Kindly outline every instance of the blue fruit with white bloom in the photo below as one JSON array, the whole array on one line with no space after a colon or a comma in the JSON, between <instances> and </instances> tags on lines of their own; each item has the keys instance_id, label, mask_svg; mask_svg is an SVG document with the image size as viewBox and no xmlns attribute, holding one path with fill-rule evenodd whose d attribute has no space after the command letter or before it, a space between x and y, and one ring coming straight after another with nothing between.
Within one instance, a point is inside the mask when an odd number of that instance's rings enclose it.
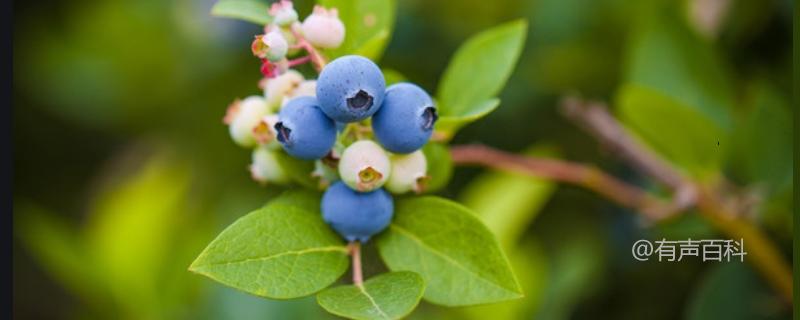
<instances>
[{"instance_id":1,"label":"blue fruit with white bloom","mask_svg":"<svg viewBox=\"0 0 800 320\"><path fill-rule=\"evenodd\" d=\"M324 67L317 80L316 95L325 114L336 121L345 123L359 121L369 117L379 110L383 101L385 86L385 82L382 72L376 64L364 57L353 55L339 57Z\"/></svg>"},{"instance_id":2,"label":"blue fruit with white bloom","mask_svg":"<svg viewBox=\"0 0 800 320\"><path fill-rule=\"evenodd\" d=\"M406 83L398 83L387 88L382 105L372 119L372 127L377 139L386 150L396 153L411 153L423 147L431 137L434 125L438 118L436 109L430 96L422 89L414 84Z\"/></svg>"},{"instance_id":3,"label":"blue fruit with white bloom","mask_svg":"<svg viewBox=\"0 0 800 320\"><path fill-rule=\"evenodd\" d=\"M394 207L391 195L383 189L377 189L371 192L361 193L355 191L346 186L343 182L339 181L330 186L324 194L321 203L322 218L347 241L355 241L366 242L369 238L385 229L390 224L393 214Z\"/></svg>"},{"instance_id":4,"label":"blue fruit with white bloom","mask_svg":"<svg viewBox=\"0 0 800 320\"><path fill-rule=\"evenodd\" d=\"M308 160L323 158L329 152L335 143L336 135L336 127L333 120L329 118L321 111L317 98L305 96L292 99L280 110L278 121L274 127L277 135L277 139L287 153L297 158Z\"/></svg>"}]
</instances>

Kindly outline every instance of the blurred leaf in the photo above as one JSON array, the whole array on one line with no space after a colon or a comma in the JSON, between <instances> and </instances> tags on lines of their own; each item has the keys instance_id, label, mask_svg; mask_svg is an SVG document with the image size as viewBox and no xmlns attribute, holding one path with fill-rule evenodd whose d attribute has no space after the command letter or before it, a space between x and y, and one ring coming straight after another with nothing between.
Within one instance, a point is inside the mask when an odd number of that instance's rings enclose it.
<instances>
[{"instance_id":1,"label":"blurred leaf","mask_svg":"<svg viewBox=\"0 0 800 320\"><path fill-rule=\"evenodd\" d=\"M201 274L229 286L263 297L281 299L288 299L310 295L332 284L346 271L348 265L347 250L342 241L323 221L319 212L319 194L301 191L290 191L263 207L241 218L228 227L215 239L209 245L190 266L190 271Z\"/></svg>"},{"instance_id":2,"label":"blurred leaf","mask_svg":"<svg viewBox=\"0 0 800 320\"><path fill-rule=\"evenodd\" d=\"M241 291L220 285L214 285L212 293L205 298L202 309L195 315L203 315L197 320L236 319L327 319L325 312L318 306L313 296L288 300L270 300L245 293Z\"/></svg>"},{"instance_id":3,"label":"blurred leaf","mask_svg":"<svg viewBox=\"0 0 800 320\"><path fill-rule=\"evenodd\" d=\"M689 214L682 214L660 222L653 226L654 235L653 238L678 239L708 239L718 235L718 231L712 226L708 220L701 215L691 213Z\"/></svg>"},{"instance_id":4,"label":"blurred leaf","mask_svg":"<svg viewBox=\"0 0 800 320\"><path fill-rule=\"evenodd\" d=\"M453 170L453 165L449 149L443 144L434 142L430 142L425 145L422 150L426 157L428 170L427 173L430 179L426 181L424 192L435 192L445 187L451 178Z\"/></svg>"},{"instance_id":5,"label":"blurred leaf","mask_svg":"<svg viewBox=\"0 0 800 320\"><path fill-rule=\"evenodd\" d=\"M734 105L733 93L728 80L728 75L722 60L708 43L699 38L673 10L660 10L656 8L651 14L641 17L629 44L626 84L621 87L617 97L618 110L622 119L657 150L674 162L692 171L714 170L719 167L720 153L717 147L717 140L724 148L728 132L732 128L731 110Z\"/></svg>"},{"instance_id":6,"label":"blurred leaf","mask_svg":"<svg viewBox=\"0 0 800 320\"><path fill-rule=\"evenodd\" d=\"M598 286L602 276L601 271L605 263L604 258L603 244L597 240L603 237L597 233L594 226L583 226L573 223L570 228L562 228L555 231L559 240L555 247L548 251L547 255L549 263L547 284L542 295L543 299L541 306L533 318L538 319L570 319L573 309L586 295Z\"/></svg>"},{"instance_id":7,"label":"blurred leaf","mask_svg":"<svg viewBox=\"0 0 800 320\"><path fill-rule=\"evenodd\" d=\"M792 124L790 108L787 101L770 85L763 81L757 83L751 88L749 102L750 110L744 115L734 131L732 141L736 143L731 148L731 152L728 160L739 175L749 183L762 183L767 184L769 191L773 192L782 187L791 183L793 170L792 139Z\"/></svg>"},{"instance_id":8,"label":"blurred leaf","mask_svg":"<svg viewBox=\"0 0 800 320\"><path fill-rule=\"evenodd\" d=\"M512 72L523 47L527 29L527 22L523 20L516 20L482 32L470 38L457 50L441 78L437 95L439 107L439 112L442 117L471 118L476 119L497 106L487 102L500 92Z\"/></svg>"},{"instance_id":9,"label":"blurred leaf","mask_svg":"<svg viewBox=\"0 0 800 320\"><path fill-rule=\"evenodd\" d=\"M122 302L129 313L145 312L140 316L152 316L147 312L156 312L160 302L158 275L163 271L164 265L170 254L170 245L176 238L176 231L183 215L190 176L186 164L170 161L164 154L154 156L137 172L119 184L108 189L96 199L85 234L89 251L93 256L105 283L109 286L116 300Z\"/></svg>"},{"instance_id":10,"label":"blurred leaf","mask_svg":"<svg viewBox=\"0 0 800 320\"><path fill-rule=\"evenodd\" d=\"M711 268L707 275L690 299L686 314L687 320L716 319L744 320L751 319L781 319L778 312L781 308L780 302L773 297L746 264L733 262L717 264Z\"/></svg>"},{"instance_id":11,"label":"blurred leaf","mask_svg":"<svg viewBox=\"0 0 800 320\"><path fill-rule=\"evenodd\" d=\"M469 107L469 113L457 116L441 116L435 124L435 129L438 134L443 134L448 140L459 129L465 125L483 117L496 109L500 104L500 99L496 98L491 98L486 100L478 102L473 106Z\"/></svg>"},{"instance_id":12,"label":"blurred leaf","mask_svg":"<svg viewBox=\"0 0 800 320\"><path fill-rule=\"evenodd\" d=\"M219 52L209 39L209 30L205 31L203 41L193 43L184 37L175 22L177 6L172 2L152 0L130 1L103 1L95 1L90 5L72 5L59 8L58 41L50 43L47 50L42 50L41 43L35 40L46 38L54 29L41 21L49 18L41 17L24 20L15 44L15 84L25 96L59 117L80 125L106 129L152 128L172 116L171 112L193 104L176 102L195 96L185 94L207 84L208 77L214 78L217 70L229 62L212 59ZM176 50L193 54L175 54Z\"/></svg>"},{"instance_id":13,"label":"blurred leaf","mask_svg":"<svg viewBox=\"0 0 800 320\"><path fill-rule=\"evenodd\" d=\"M339 48L330 50L328 55L330 59L349 54L357 54L365 56L374 61L379 61L391 36L395 20L396 0L375 1L371 0L318 0L319 4L327 8L337 8L340 18L345 26L345 38L343 43Z\"/></svg>"},{"instance_id":14,"label":"blurred leaf","mask_svg":"<svg viewBox=\"0 0 800 320\"><path fill-rule=\"evenodd\" d=\"M377 61L381 56L384 49L385 48L390 37L390 33L386 30L382 30L381 32L375 35L367 41L360 47L351 53L358 55L369 57Z\"/></svg>"},{"instance_id":15,"label":"blurred leaf","mask_svg":"<svg viewBox=\"0 0 800 320\"><path fill-rule=\"evenodd\" d=\"M396 70L392 69L384 69L382 70L384 77L387 86L397 83L407 81L407 78L400 72Z\"/></svg>"},{"instance_id":16,"label":"blurred leaf","mask_svg":"<svg viewBox=\"0 0 800 320\"><path fill-rule=\"evenodd\" d=\"M460 306L503 301L522 297L521 289L502 250L491 233L470 210L457 203L437 197L428 196L398 200L394 220L390 226L376 241L381 256L390 270L397 271L409 270L419 273L426 281L425 299L433 303L448 306Z\"/></svg>"},{"instance_id":17,"label":"blurred leaf","mask_svg":"<svg viewBox=\"0 0 800 320\"><path fill-rule=\"evenodd\" d=\"M628 54L626 78L627 82L651 88L696 110L722 128L730 129L732 121L730 112L734 104L733 93L729 80L729 75L722 58L710 44L697 37L692 30L687 27L684 20L674 15L668 10L659 10L651 16L640 19L639 25L630 41Z\"/></svg>"},{"instance_id":18,"label":"blurred leaf","mask_svg":"<svg viewBox=\"0 0 800 320\"><path fill-rule=\"evenodd\" d=\"M14 220L15 224L14 232L28 252L42 265L44 269L69 290L89 302L103 303L104 297L101 287L97 286L99 282L98 275L95 266L87 255L83 244L78 236L65 222L58 219L56 215L32 204L16 200Z\"/></svg>"},{"instance_id":19,"label":"blurred leaf","mask_svg":"<svg viewBox=\"0 0 800 320\"><path fill-rule=\"evenodd\" d=\"M518 242L519 238L537 215L555 190L556 184L548 180L504 172L495 171L484 174L472 180L470 184L465 187L460 197L462 203L476 212L485 224L497 237L504 248L512 248ZM542 156L554 153L542 147L532 149L524 154Z\"/></svg>"},{"instance_id":20,"label":"blurred leaf","mask_svg":"<svg viewBox=\"0 0 800 320\"><path fill-rule=\"evenodd\" d=\"M345 285L326 289L317 294L317 301L326 310L336 315L352 319L399 319L404 317L416 307L423 293L425 285L421 276L413 272L400 271L382 274L364 282L363 286Z\"/></svg>"},{"instance_id":21,"label":"blurred leaf","mask_svg":"<svg viewBox=\"0 0 800 320\"><path fill-rule=\"evenodd\" d=\"M266 2L255 0L220 0L214 4L211 10L212 15L223 17L237 19L262 25L268 24L272 21L272 17L269 14L269 6Z\"/></svg>"},{"instance_id":22,"label":"blurred leaf","mask_svg":"<svg viewBox=\"0 0 800 320\"><path fill-rule=\"evenodd\" d=\"M725 130L690 106L684 105L679 101L656 90L644 86L628 84L622 87L617 98L617 110L622 121L631 129L647 142L647 144L671 161L682 166L692 172L698 174L717 171L724 153L722 150L728 142Z\"/></svg>"}]
</instances>

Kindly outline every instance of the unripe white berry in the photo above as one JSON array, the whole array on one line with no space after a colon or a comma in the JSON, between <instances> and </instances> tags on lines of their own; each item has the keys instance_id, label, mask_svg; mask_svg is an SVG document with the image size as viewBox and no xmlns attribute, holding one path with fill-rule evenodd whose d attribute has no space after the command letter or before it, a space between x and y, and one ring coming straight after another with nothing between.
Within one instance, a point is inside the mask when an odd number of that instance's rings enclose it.
<instances>
[{"instance_id":1,"label":"unripe white berry","mask_svg":"<svg viewBox=\"0 0 800 320\"><path fill-rule=\"evenodd\" d=\"M280 26L285 26L289 25L298 20L298 13L294 10L292 1L282 0L272 4L270 8L269 13L273 18L274 23Z\"/></svg>"},{"instance_id":2,"label":"unripe white berry","mask_svg":"<svg viewBox=\"0 0 800 320\"><path fill-rule=\"evenodd\" d=\"M243 100L238 100L229 106L225 119L225 123L229 124L229 132L233 140L239 145L243 147L251 147L256 144L256 140L253 134L255 128L266 114L270 113L264 98L259 96L250 96Z\"/></svg>"},{"instance_id":3,"label":"unripe white berry","mask_svg":"<svg viewBox=\"0 0 800 320\"><path fill-rule=\"evenodd\" d=\"M345 35L345 29L344 25L338 17L338 11L334 8L327 10L323 7L318 5L314 7L313 13L306 18L302 24L302 29L305 39L313 45L320 48L338 48L343 42Z\"/></svg>"},{"instance_id":4,"label":"unripe white berry","mask_svg":"<svg viewBox=\"0 0 800 320\"><path fill-rule=\"evenodd\" d=\"M391 168L389 157L383 149L376 143L370 140L361 140L352 144L344 150L339 161L339 174L342 181L354 190L361 192L367 192L381 187L388 180Z\"/></svg>"},{"instance_id":5,"label":"unripe white berry","mask_svg":"<svg viewBox=\"0 0 800 320\"><path fill-rule=\"evenodd\" d=\"M264 36L262 40L267 49L265 52L265 58L273 62L277 62L285 57L288 51L289 47L288 43L279 28L275 28Z\"/></svg>"},{"instance_id":6,"label":"unripe white berry","mask_svg":"<svg viewBox=\"0 0 800 320\"><path fill-rule=\"evenodd\" d=\"M253 129L253 135L257 143L261 145L265 145L272 148L276 148L280 146L276 139L277 133L274 127L277 122L279 118L277 114L268 114L262 118L259 122Z\"/></svg>"},{"instance_id":7,"label":"unripe white berry","mask_svg":"<svg viewBox=\"0 0 800 320\"><path fill-rule=\"evenodd\" d=\"M297 87L287 93L282 100L281 107L286 104L290 100L297 97L308 96L312 97L316 96L316 80L307 80L301 82Z\"/></svg>"},{"instance_id":8,"label":"unripe white berry","mask_svg":"<svg viewBox=\"0 0 800 320\"><path fill-rule=\"evenodd\" d=\"M255 149L252 154L252 162L249 167L252 179L262 184L270 183L283 184L288 182L289 180L288 176L280 165L278 158L277 150L271 150L266 147L262 146Z\"/></svg>"},{"instance_id":9,"label":"unripe white berry","mask_svg":"<svg viewBox=\"0 0 800 320\"><path fill-rule=\"evenodd\" d=\"M304 80L302 74L295 70L289 70L284 73L274 78L267 80L265 87L265 95L268 106L274 110L280 107L285 96L286 96L296 89Z\"/></svg>"},{"instance_id":10,"label":"unripe white berry","mask_svg":"<svg viewBox=\"0 0 800 320\"><path fill-rule=\"evenodd\" d=\"M424 186L424 182L427 178L427 163L425 155L420 149L409 154L395 154L390 157L392 168L390 176L385 186L386 189L393 193L400 194L412 191L419 193L423 191Z\"/></svg>"}]
</instances>

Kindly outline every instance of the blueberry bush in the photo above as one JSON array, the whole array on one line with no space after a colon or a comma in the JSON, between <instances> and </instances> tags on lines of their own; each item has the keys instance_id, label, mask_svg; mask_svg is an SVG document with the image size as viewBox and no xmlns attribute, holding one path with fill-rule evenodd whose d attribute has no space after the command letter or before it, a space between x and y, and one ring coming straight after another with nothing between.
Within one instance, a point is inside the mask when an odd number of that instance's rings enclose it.
<instances>
[{"instance_id":1,"label":"blueberry bush","mask_svg":"<svg viewBox=\"0 0 800 320\"><path fill-rule=\"evenodd\" d=\"M301 20L290 1L282 0L269 6L249 0L228 0L217 3L211 12L264 25L264 34L256 35L250 49L260 61L262 93L232 102L225 116L233 141L253 151L252 178L266 186L286 186L290 190L227 227L196 259L189 270L257 296L275 299L290 299L316 294L317 304L334 315L357 319L399 319L411 313L422 299L432 304L454 307L500 303L465 311L471 317L517 312L525 305L502 303L523 298L533 279L518 280L511 267L528 269L536 263L519 252L537 252L536 248L514 246L529 215L552 192L552 183L500 177L467 190L466 205L430 194L447 185L454 164L483 166L582 187L641 214L648 223L671 221L680 213L694 210L712 227L724 235L747 242L754 267L785 304L792 295L791 270L771 240L742 215L744 196L719 174L729 139L748 135L734 132L733 115L726 111L733 100L723 66L711 58L715 53L700 40L663 27L675 18L658 14L659 24L643 19L632 39L627 73L616 95L616 117L600 102L566 94L561 102L561 113L612 150L632 168L668 189L644 188L617 178L593 166L554 159L538 147L529 155L512 154L480 145L447 145L459 129L495 110L501 104L498 95L514 69L526 39L527 21L512 21L475 34L458 48L441 76L434 96L393 70L382 70L377 63L393 30L394 1L320 1L309 16ZM368 259L381 270L364 279L361 254L363 245L374 245L380 260ZM691 317L702 317L706 303L700 297ZM698 32L705 33L703 17L693 17ZM353 281L339 281L349 268ZM705 73L695 74L692 68L703 66ZM664 42L676 45L666 49L660 47Z\"/></svg>"},{"instance_id":2,"label":"blueberry bush","mask_svg":"<svg viewBox=\"0 0 800 320\"><path fill-rule=\"evenodd\" d=\"M425 1L331 0L211 0L191 1L55 0L14 2L14 199L13 316L20 319L330 319L337 318L490 319L789 319L796 282L792 272L793 210L792 114L792 31L799 11L793 1L703 0L502 0ZM631 256L631 245L638 240L744 239L745 261L715 262L686 258L678 262L638 261Z\"/></svg>"},{"instance_id":3,"label":"blueberry bush","mask_svg":"<svg viewBox=\"0 0 800 320\"><path fill-rule=\"evenodd\" d=\"M302 21L289 0L276 1L268 8L257 1L229 0L216 3L212 13L264 24L264 34L256 35L250 49L259 60L263 78L258 82L264 93L233 101L224 118L234 142L254 153L250 167L253 179L267 186L288 186L290 190L227 227L194 261L189 270L249 293L271 299L290 299L316 294L319 305L332 314L355 319L398 319L410 313L422 299L445 306L466 306L518 299L524 294L498 241L474 212L459 203L429 194L445 185L453 166L444 145L460 127L491 112L500 104L496 96L512 71L524 43L526 22L516 21L490 29L473 37L457 51L442 79L436 98L414 83L388 78L376 63L391 34L394 1L323 1ZM361 245L374 242L387 271L364 280L361 263ZM335 284L350 268L353 284ZM492 55L503 59L481 59L481 55Z\"/></svg>"}]
</instances>

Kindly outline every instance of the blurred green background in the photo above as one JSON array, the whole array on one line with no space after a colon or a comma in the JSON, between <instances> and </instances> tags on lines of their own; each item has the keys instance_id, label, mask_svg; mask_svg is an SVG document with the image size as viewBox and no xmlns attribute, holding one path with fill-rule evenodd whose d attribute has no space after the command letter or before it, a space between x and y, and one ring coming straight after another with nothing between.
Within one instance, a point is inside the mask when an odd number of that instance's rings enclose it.
<instances>
[{"instance_id":1,"label":"blurred green background","mask_svg":"<svg viewBox=\"0 0 800 320\"><path fill-rule=\"evenodd\" d=\"M236 218L260 206L280 191L253 183L246 169L251 154L231 143L221 119L230 100L258 93L259 65L248 47L259 26L209 16L213 0L87 0L75 1L47 0L14 3L14 317L20 319L285 319L330 318L312 300L267 301L229 289L186 271L190 262L213 237ZM445 1L403 0L398 3L395 31L380 66L401 71L407 77L432 92L452 53L465 38L484 29L522 16L531 22L525 49L494 113L459 132L453 143L481 142L504 150L542 154L595 164L631 182L655 188L557 113L560 96L573 92L609 102L643 140L694 176L710 180L725 176L756 199L751 218L777 243L788 260L791 254L792 190L792 19L796 10L792 1L706 0L669 1L575 0L493 1L477 0ZM492 216L514 216L514 227L501 237L528 297L506 304L454 310L423 303L410 318L581 319L787 319L792 315L747 263L704 263L694 260L677 263L637 262L630 257L630 246L636 239L722 238L705 222L692 213L664 224L647 226L634 215L582 189L471 168L459 168L442 195L465 202L493 224ZM636 85L643 83L662 89L661 94L701 107L689 114ZM725 153L697 149L695 140L722 141ZM311 1L295 1L302 17L310 11Z\"/></svg>"}]
</instances>

